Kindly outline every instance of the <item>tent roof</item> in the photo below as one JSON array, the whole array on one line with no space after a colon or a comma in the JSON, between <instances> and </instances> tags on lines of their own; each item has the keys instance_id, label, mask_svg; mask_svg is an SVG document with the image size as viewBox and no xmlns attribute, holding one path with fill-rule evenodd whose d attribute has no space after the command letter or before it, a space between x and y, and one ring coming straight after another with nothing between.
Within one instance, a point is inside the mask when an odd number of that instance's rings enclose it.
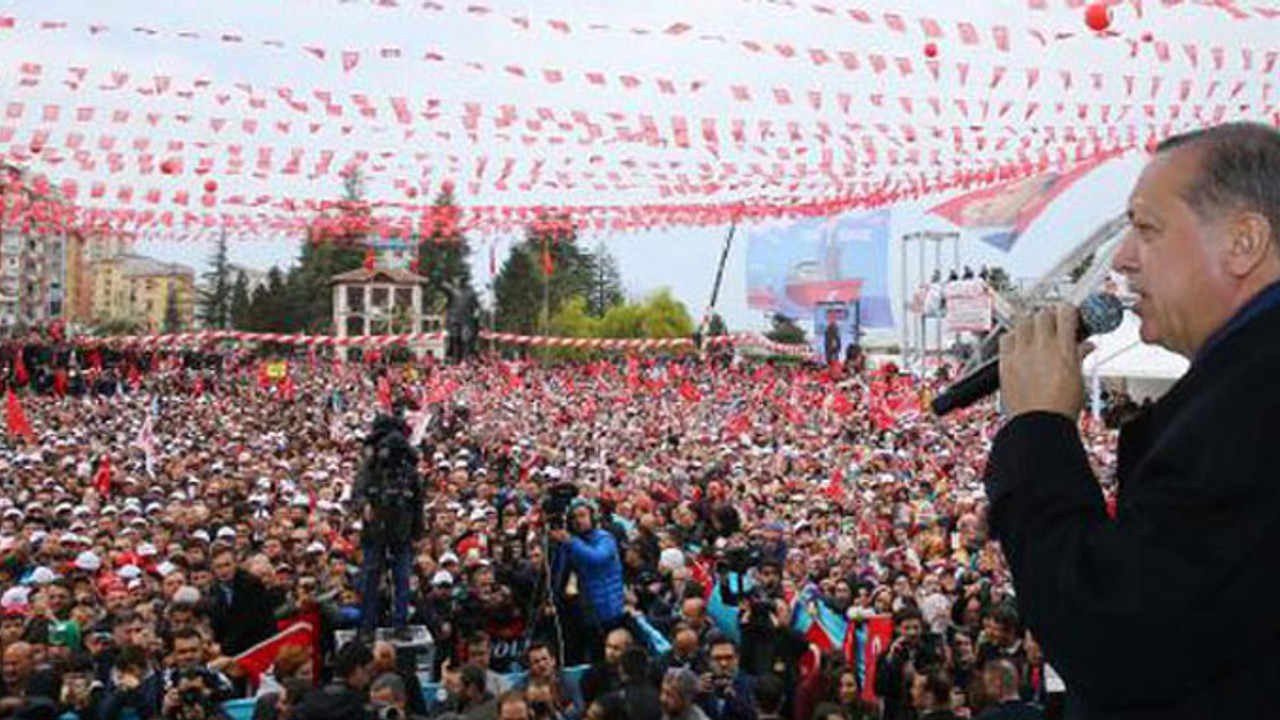
<instances>
[{"instance_id":1,"label":"tent roof","mask_svg":"<svg viewBox=\"0 0 1280 720\"><path fill-rule=\"evenodd\" d=\"M1083 361L1086 375L1098 374L1103 377L1114 378L1159 379L1175 380L1184 374L1189 364L1185 358L1157 346L1143 343L1139 337L1140 320L1132 314L1127 314L1117 331L1091 339L1096 349Z\"/></svg>"}]
</instances>

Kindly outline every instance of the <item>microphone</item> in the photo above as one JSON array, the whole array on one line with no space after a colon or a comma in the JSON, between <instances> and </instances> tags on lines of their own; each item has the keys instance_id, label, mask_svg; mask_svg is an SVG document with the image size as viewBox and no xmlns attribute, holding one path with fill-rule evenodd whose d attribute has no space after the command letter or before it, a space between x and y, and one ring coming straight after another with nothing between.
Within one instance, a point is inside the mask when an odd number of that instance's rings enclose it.
<instances>
[{"instance_id":1,"label":"microphone","mask_svg":"<svg viewBox=\"0 0 1280 720\"><path fill-rule=\"evenodd\" d=\"M974 371L962 378L933 400L931 407L935 415L943 416L955 410L967 407L999 390L999 360L998 356L987 361ZM1079 316L1077 342L1082 342L1090 336L1112 332L1122 323L1124 303L1114 295L1105 293L1094 293L1085 298L1078 308Z\"/></svg>"}]
</instances>

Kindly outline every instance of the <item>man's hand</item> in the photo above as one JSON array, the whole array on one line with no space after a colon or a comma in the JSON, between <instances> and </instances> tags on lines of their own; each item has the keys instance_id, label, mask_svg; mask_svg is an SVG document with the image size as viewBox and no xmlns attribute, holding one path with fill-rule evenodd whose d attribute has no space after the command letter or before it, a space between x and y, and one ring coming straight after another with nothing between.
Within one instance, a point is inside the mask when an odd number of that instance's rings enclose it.
<instances>
[{"instance_id":1,"label":"man's hand","mask_svg":"<svg viewBox=\"0 0 1280 720\"><path fill-rule=\"evenodd\" d=\"M562 543L568 540L568 533L566 529L560 528L549 530L549 537L555 542Z\"/></svg>"},{"instance_id":2,"label":"man's hand","mask_svg":"<svg viewBox=\"0 0 1280 720\"><path fill-rule=\"evenodd\" d=\"M1001 397L1010 417L1038 411L1060 414L1075 420L1083 410L1084 390L1081 360L1090 348L1077 342L1078 310L1065 304L1038 311L1033 317L1022 319L1014 330L999 338Z\"/></svg>"}]
</instances>

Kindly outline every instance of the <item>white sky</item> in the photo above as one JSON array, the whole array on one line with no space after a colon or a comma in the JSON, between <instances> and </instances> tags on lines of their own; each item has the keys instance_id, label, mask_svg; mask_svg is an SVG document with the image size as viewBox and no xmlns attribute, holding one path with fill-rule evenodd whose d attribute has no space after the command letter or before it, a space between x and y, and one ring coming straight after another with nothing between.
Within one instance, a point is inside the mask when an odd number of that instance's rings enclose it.
<instances>
[{"instance_id":1,"label":"white sky","mask_svg":"<svg viewBox=\"0 0 1280 720\"><path fill-rule=\"evenodd\" d=\"M1262 18L1270 3L1241 0L1238 5L1254 15L1245 21L1200 2L1128 0L1115 6L1114 37L1091 36L1072 0L1047 0L1045 10L1029 10L1027 1L983 2L808 0L656 0L644 3L528 0L277 0L0 1L0 16L15 17L15 29L0 30L0 85L9 101L27 103L21 120L5 120L15 148L29 148L32 132L50 131L47 147L61 150L68 132L81 132L99 165L83 173L71 162L36 164L55 180L106 181L108 188L187 190L197 200L203 180L190 172L202 155L214 157L220 197L326 198L339 193L338 170L353 151L370 151L371 199L407 201L398 180L431 195L446 176L457 181L463 204L494 205L732 202L794 194L741 175L752 162L772 165L754 146L804 159L809 173L795 195L815 199L841 191L831 178L814 173L825 122L840 181L850 190L906 172L888 162L884 151L939 150L946 167L973 167L987 158L1014 159L1021 143L1056 157L1064 129L1085 126L1145 138L1144 104L1162 124L1180 107L1173 129L1196 125L1194 106L1224 104L1225 117L1271 118L1276 100L1274 61L1278 20ZM973 264L1000 262L1018 276L1031 276L1119 210L1142 158L1132 155L1109 164L1062 197L1007 257L966 236L962 259ZM619 259L631 294L668 286L698 314L707 301L726 227L585 236L589 247L603 239ZM739 231L721 295L721 308L734 328L762 328L762 318L745 307L747 227ZM695 177L703 163L722 181L713 195L663 196L651 160ZM151 138L153 149L173 139L185 140L183 175L141 174L134 139ZM296 242L278 238L237 242L233 260L261 267L295 256ZM584 146L580 126L562 133L546 122L539 133L522 128L545 107L565 122L576 109L603 125L601 140ZM948 222L923 215L939 198L895 207L894 235L925 228L949 229ZM294 147L305 152L302 175L252 177L258 146L273 146L276 172ZM145 242L142 252L199 266L210 251L207 242ZM637 131L641 114L655 117L662 142L655 145L615 140L609 112ZM940 22L938 78L925 71L921 17ZM475 276L482 287L488 280L488 243L497 242L500 262L512 239L473 236ZM629 172L643 170L629 189L593 189L581 173ZM435 101L436 117L414 117L411 138L390 114L389 98L400 96L416 114ZM97 144L102 134L115 135L127 169L107 174ZM809 50L857 53L860 69L811 62ZM326 116L311 93L325 89L347 107L340 121ZM990 139L984 150L953 144L952 126ZM324 147L338 151L328 176L306 177ZM376 121L355 116L351 93L366 94L379 113ZM701 138L701 118L715 119L720 139L718 158ZM670 118L689 118L691 147L675 147ZM468 103L479 103L482 120L473 140L462 124ZM226 147L244 146L247 172L229 173ZM308 114L289 109L279 98L280 87L309 102ZM22 86L23 62L43 64L39 86ZM729 138L732 119L745 119L749 141L738 146ZM981 41L966 46L956 28L959 21L973 23ZM993 43L993 25L1009 28L1010 50L1002 53ZM504 104L517 110L516 128L494 126ZM173 79L167 93L142 96L157 75ZM99 107L93 123L73 123L74 107ZM344 73L339 56L343 50L361 52L358 66ZM131 74L124 90L106 91L115 69ZM102 112L131 109L130 123L113 126ZM788 88L796 102L783 108L773 102L773 88ZM60 121L42 122L41 107L63 105ZM504 190L494 181L507 158L514 168ZM880 152L874 162L864 155L863 137L873 138ZM78 90L65 83L79 66L89 72ZM540 185L518 187L541 161ZM567 191L554 175L569 172L580 187ZM903 144L904 123L921 131L914 144ZM543 67L563 72L559 85L543 81ZM489 158L482 180L471 187L479 158ZM753 102L735 101L733 85L749 89ZM895 32L884 13L901 15L906 30ZM869 55L887 57L888 69L875 73ZM1156 42L1170 43L1169 61L1156 58ZM603 89L584 79L588 71L606 75ZM260 121L255 135L238 127L246 117ZM796 121L804 137L790 141L786 122ZM806 104L809 90L823 94L821 109ZM760 119L773 121L773 137L760 137ZM401 59L382 59L381 48L401 48ZM852 20L849 9L865 10L873 23ZM1223 49L1223 68L1215 70L1211 47ZM326 47L326 61L315 59L304 47ZM677 22L690 27L676 36L661 33ZM673 81L675 95L660 92L659 79ZM209 128L210 118L228 119L221 133ZM899 57L913 65L906 78L896 67ZM266 107L252 108L244 83ZM523 79L503 69L514 64L526 69ZM41 21L65 22L67 26L40 30ZM625 74L641 84L630 90L620 83ZM941 98L938 114L928 109L928 98ZM852 159L837 136L851 137ZM1087 121L1078 120L1078 104L1088 105ZM747 50L742 41L760 42L762 52ZM847 110L838 107L841 92L851 96ZM197 141L214 143L202 152L189 144ZM637 35L628 28L649 28L657 34ZM568 33L547 23L568 20ZM1184 44L1196 46L1194 68ZM897 98L914 102L909 115ZM154 128L144 116L159 112ZM1040 106L1024 121L1030 102ZM274 125L291 122L288 135Z\"/></svg>"}]
</instances>

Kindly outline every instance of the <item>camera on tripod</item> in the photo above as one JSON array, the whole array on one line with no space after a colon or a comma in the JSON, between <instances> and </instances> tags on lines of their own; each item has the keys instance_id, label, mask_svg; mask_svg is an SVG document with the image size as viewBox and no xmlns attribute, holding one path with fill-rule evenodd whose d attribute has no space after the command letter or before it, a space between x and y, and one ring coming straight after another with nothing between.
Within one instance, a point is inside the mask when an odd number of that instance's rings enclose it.
<instances>
[{"instance_id":1,"label":"camera on tripod","mask_svg":"<svg viewBox=\"0 0 1280 720\"><path fill-rule=\"evenodd\" d=\"M570 482L561 482L551 487L548 491L547 497L542 500L540 506L546 527L550 530L561 529L567 529L567 514L569 506L578 495L578 488Z\"/></svg>"}]
</instances>

